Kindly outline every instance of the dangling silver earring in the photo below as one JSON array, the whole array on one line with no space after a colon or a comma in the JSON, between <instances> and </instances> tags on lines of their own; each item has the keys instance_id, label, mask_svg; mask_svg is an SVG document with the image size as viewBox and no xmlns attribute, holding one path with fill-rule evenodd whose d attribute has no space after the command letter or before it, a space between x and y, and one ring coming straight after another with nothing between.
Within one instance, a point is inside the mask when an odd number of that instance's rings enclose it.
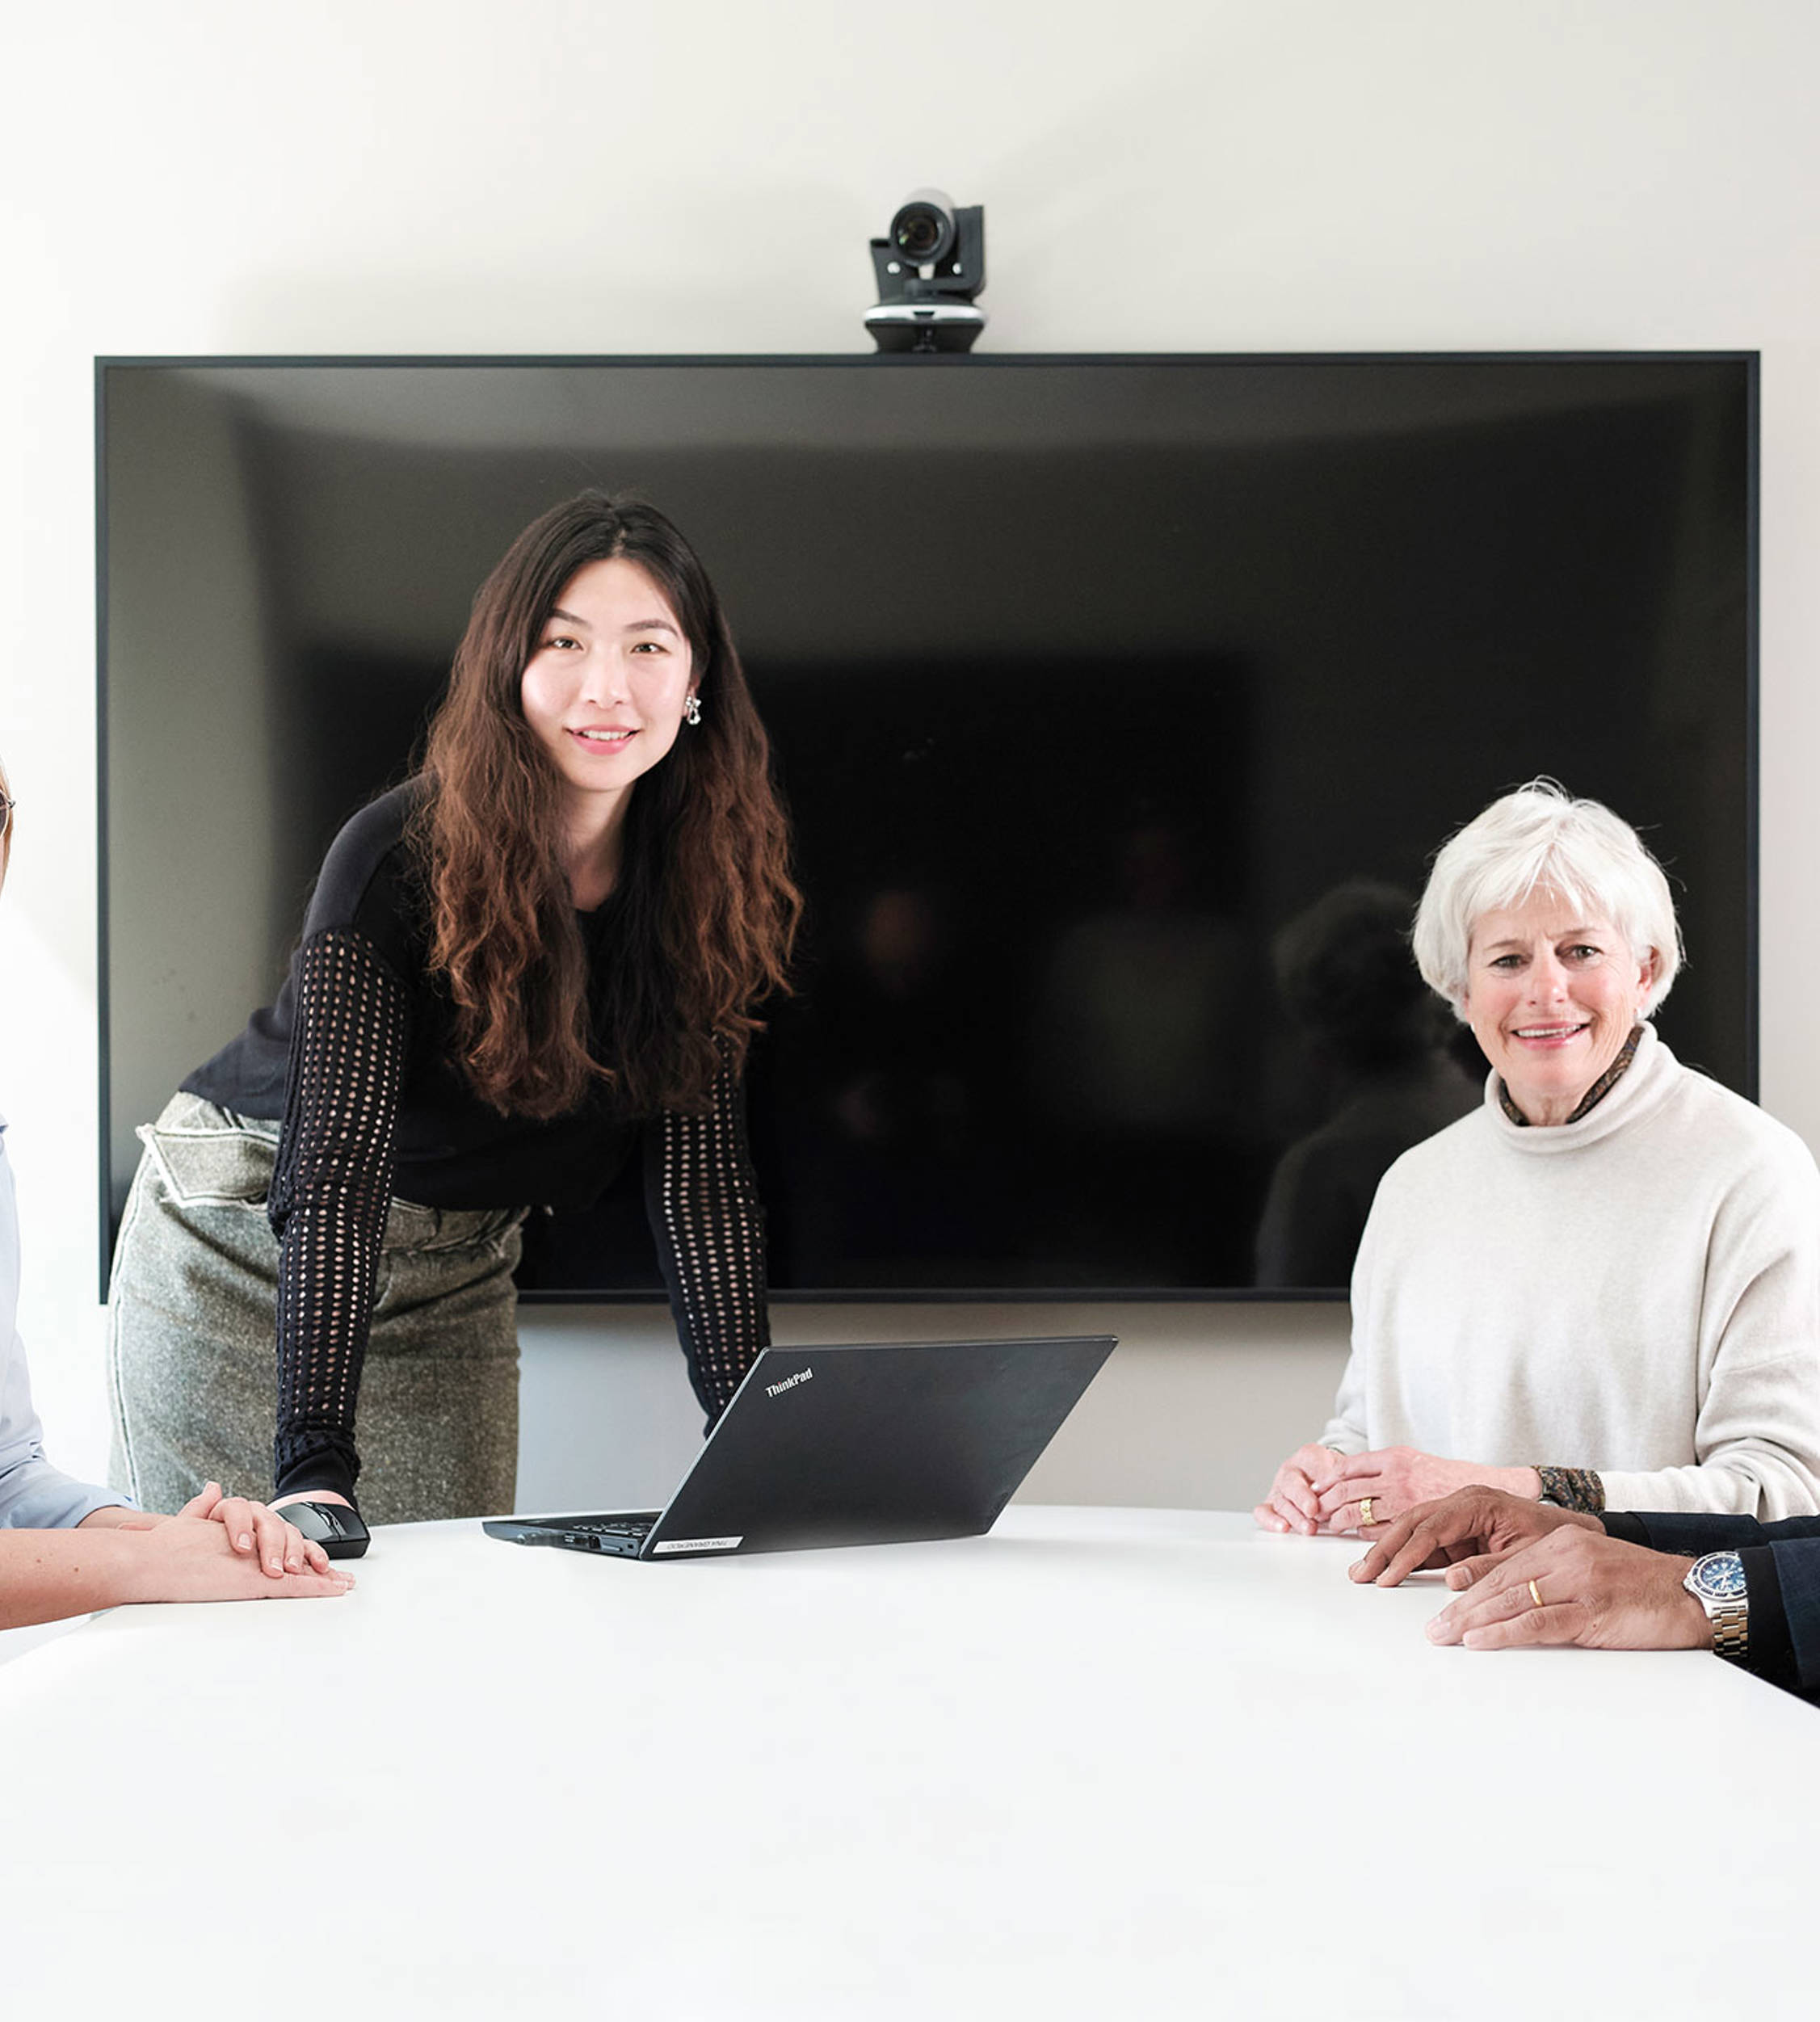
<instances>
[{"instance_id":1,"label":"dangling silver earring","mask_svg":"<svg viewBox=\"0 0 1820 2022\"><path fill-rule=\"evenodd\" d=\"M685 721L691 726L699 725L701 720L701 708L698 696L692 692L687 696L683 712Z\"/></svg>"}]
</instances>

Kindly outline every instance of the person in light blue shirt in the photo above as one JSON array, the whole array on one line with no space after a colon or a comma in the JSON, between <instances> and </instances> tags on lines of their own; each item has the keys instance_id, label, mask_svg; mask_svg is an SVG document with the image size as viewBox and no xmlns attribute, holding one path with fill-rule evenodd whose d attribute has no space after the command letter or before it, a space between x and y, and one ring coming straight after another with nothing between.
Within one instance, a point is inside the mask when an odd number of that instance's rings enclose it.
<instances>
[{"instance_id":1,"label":"person in light blue shirt","mask_svg":"<svg viewBox=\"0 0 1820 2022\"><path fill-rule=\"evenodd\" d=\"M120 1497L103 1487L77 1481L53 1466L44 1453L40 1424L33 1406L23 1344L18 1335L16 1318L19 1275L19 1251L13 1179L6 1154L6 1119L0 1116L0 1525L10 1528L57 1528L79 1526L91 1515L120 1505Z\"/></svg>"},{"instance_id":2,"label":"person in light blue shirt","mask_svg":"<svg viewBox=\"0 0 1820 2022\"><path fill-rule=\"evenodd\" d=\"M116 1492L74 1479L53 1465L46 1455L17 1322L21 1253L4 1118L0 1118L0 1629L13 1628L130 1602L301 1597L344 1593L354 1583L293 1528L264 1505L224 1494L212 1482L174 1517L149 1515L125 1505ZM10 862L15 805L4 770L0 768L0 886Z\"/></svg>"}]
</instances>

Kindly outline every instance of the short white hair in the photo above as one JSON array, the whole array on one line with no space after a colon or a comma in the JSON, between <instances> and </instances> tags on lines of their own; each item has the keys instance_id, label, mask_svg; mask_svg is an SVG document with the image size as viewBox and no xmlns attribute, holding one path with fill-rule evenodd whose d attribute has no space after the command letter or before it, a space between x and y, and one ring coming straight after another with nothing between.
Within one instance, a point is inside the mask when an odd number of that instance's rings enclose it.
<instances>
[{"instance_id":1,"label":"short white hair","mask_svg":"<svg viewBox=\"0 0 1820 2022\"><path fill-rule=\"evenodd\" d=\"M1463 1018L1471 935L1476 923L1488 913L1519 907L1536 891L1553 893L1587 916L1608 921L1623 937L1634 956L1653 956L1653 976L1639 1011L1647 1019L1667 997L1683 956L1673 901L1666 874L1631 826L1597 801L1573 798L1558 782L1545 776L1498 799L1447 841L1438 853L1417 913L1411 942L1423 977Z\"/></svg>"}]
</instances>

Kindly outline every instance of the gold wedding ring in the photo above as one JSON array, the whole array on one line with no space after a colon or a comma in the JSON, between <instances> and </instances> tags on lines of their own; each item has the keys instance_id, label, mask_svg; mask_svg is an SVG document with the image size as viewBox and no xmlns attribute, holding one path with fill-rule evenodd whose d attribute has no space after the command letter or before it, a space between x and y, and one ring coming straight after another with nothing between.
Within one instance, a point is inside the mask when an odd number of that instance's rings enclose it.
<instances>
[{"instance_id":1,"label":"gold wedding ring","mask_svg":"<svg viewBox=\"0 0 1820 2022\"><path fill-rule=\"evenodd\" d=\"M1528 1589L1534 1604L1538 1609L1544 1605L1535 1578L1531 1578L1528 1582Z\"/></svg>"},{"instance_id":2,"label":"gold wedding ring","mask_svg":"<svg viewBox=\"0 0 1820 2022\"><path fill-rule=\"evenodd\" d=\"M1361 1498L1360 1507L1361 1526L1368 1527L1374 1525L1373 1507L1374 1498L1369 1494Z\"/></svg>"}]
</instances>

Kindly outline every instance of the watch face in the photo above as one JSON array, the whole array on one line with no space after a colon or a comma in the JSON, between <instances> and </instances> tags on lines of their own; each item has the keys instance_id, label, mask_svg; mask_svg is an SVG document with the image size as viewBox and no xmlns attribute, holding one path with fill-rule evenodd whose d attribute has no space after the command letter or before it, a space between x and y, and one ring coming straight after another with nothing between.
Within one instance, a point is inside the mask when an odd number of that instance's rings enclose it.
<instances>
[{"instance_id":1,"label":"watch face","mask_svg":"<svg viewBox=\"0 0 1820 2022\"><path fill-rule=\"evenodd\" d=\"M1734 1551L1711 1553L1695 1562L1688 1579L1688 1585L1700 1599L1725 1603L1740 1599L1746 1593L1746 1579L1739 1553Z\"/></svg>"}]
</instances>

